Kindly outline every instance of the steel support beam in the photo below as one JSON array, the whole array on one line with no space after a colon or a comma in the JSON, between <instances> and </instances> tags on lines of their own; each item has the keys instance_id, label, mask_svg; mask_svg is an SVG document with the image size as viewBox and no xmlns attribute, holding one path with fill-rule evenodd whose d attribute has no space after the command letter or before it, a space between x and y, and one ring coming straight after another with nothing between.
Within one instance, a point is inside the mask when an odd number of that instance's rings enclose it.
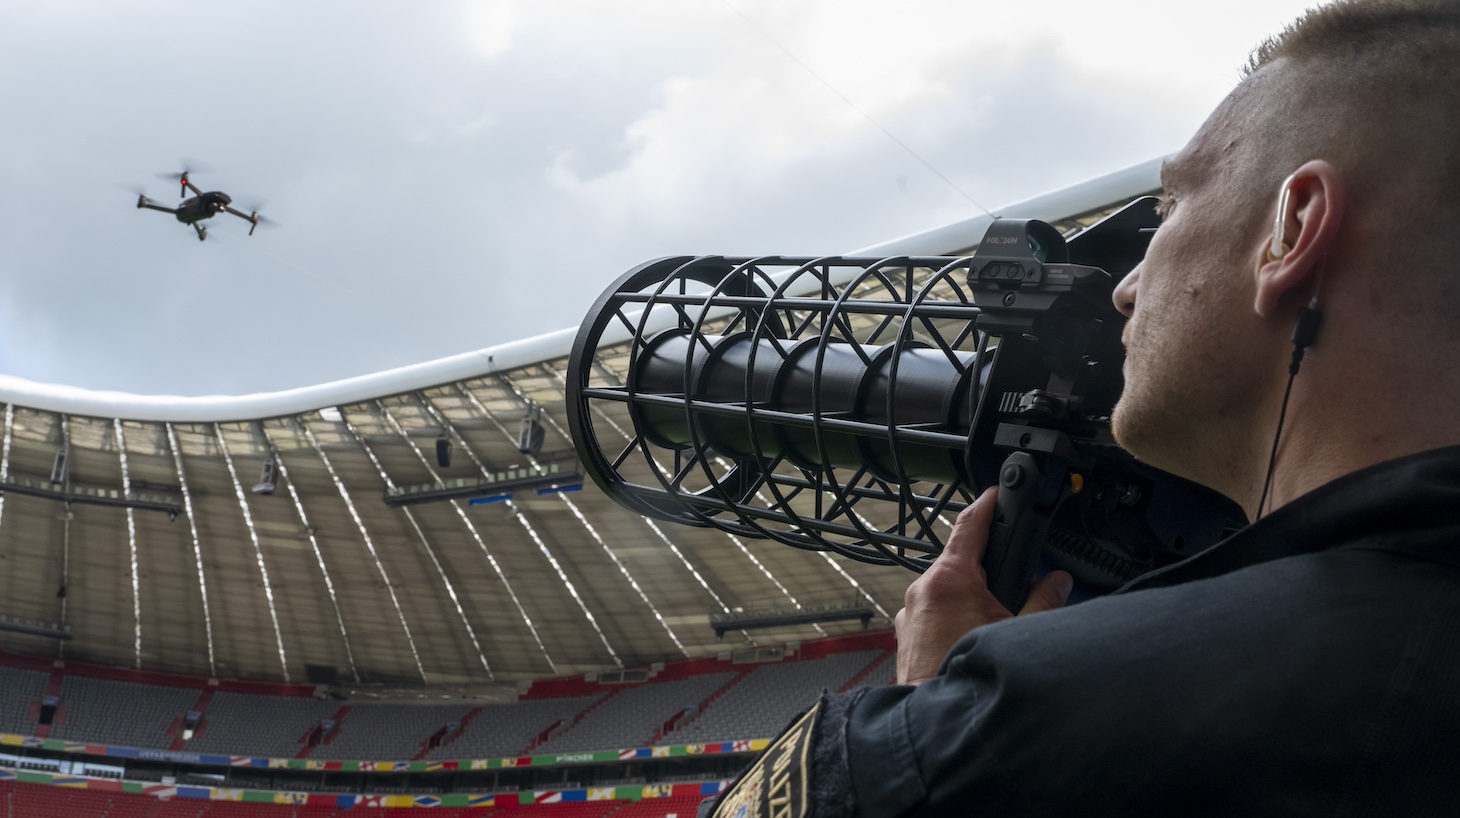
<instances>
[{"instance_id":1,"label":"steel support beam","mask_svg":"<svg viewBox=\"0 0 1460 818\"><path fill-rule=\"evenodd\" d=\"M255 554L262 581L264 593L276 640L283 679L286 683L291 681L281 627L275 604L272 587L257 531L254 525L250 508L247 501L247 496L239 479L220 424L214 423L213 427L220 451L224 455L225 464L235 490L242 514Z\"/></svg>"},{"instance_id":2,"label":"steel support beam","mask_svg":"<svg viewBox=\"0 0 1460 818\"><path fill-rule=\"evenodd\" d=\"M164 424L178 479L184 502L184 510L187 518L193 546L207 641L209 674L213 677L217 675L214 639L201 544L189 486L173 423Z\"/></svg>"},{"instance_id":3,"label":"steel support beam","mask_svg":"<svg viewBox=\"0 0 1460 818\"><path fill-rule=\"evenodd\" d=\"M490 679L495 681L495 674L487 659L455 588L411 509L404 507L400 509L415 532L424 551L435 569L472 644L478 659ZM394 489L395 483L385 470L367 441L349 421L345 419L344 426L366 454L388 491ZM418 457L425 461L418 450L411 443L404 431L389 414L379 400L375 400L375 407Z\"/></svg>"},{"instance_id":4,"label":"steel support beam","mask_svg":"<svg viewBox=\"0 0 1460 818\"><path fill-rule=\"evenodd\" d=\"M599 624L549 548L522 511L511 498L504 501L558 575L560 580L594 630L617 666L623 667L622 660L607 639ZM437 412L438 418L457 440L476 466L484 475L490 473L484 462L480 460L461 435ZM457 388L473 405L480 412L500 429L502 428L480 402L458 383ZM507 433L509 437L515 440L515 436ZM429 406L428 402L423 401L423 405ZM435 411L433 406L427 411Z\"/></svg>"},{"instance_id":5,"label":"steel support beam","mask_svg":"<svg viewBox=\"0 0 1460 818\"><path fill-rule=\"evenodd\" d=\"M140 611L140 574L134 508L125 508L127 523L131 579L132 605L134 620L134 647L135 667L140 671L142 663L142 625ZM113 425L118 452L124 495L131 495L131 486L125 439L121 419L114 419Z\"/></svg>"},{"instance_id":6,"label":"steel support beam","mask_svg":"<svg viewBox=\"0 0 1460 818\"><path fill-rule=\"evenodd\" d=\"M296 417L296 421L325 466L361 536L364 545L380 576L398 617L409 648L423 683L429 681L420 658L419 652L395 590L375 547L373 540L352 498L325 451L319 444L306 422Z\"/></svg>"},{"instance_id":7,"label":"steel support beam","mask_svg":"<svg viewBox=\"0 0 1460 818\"><path fill-rule=\"evenodd\" d=\"M312 552L320 569L338 626L346 657L353 679L358 684L361 680L354 658L352 648L334 585L326 564L316 536L303 505L297 489L289 476L287 468L277 448L268 434L267 429L261 422L259 429L269 444L272 456L278 472L279 480L284 483L292 500L301 525L308 538Z\"/></svg>"}]
</instances>

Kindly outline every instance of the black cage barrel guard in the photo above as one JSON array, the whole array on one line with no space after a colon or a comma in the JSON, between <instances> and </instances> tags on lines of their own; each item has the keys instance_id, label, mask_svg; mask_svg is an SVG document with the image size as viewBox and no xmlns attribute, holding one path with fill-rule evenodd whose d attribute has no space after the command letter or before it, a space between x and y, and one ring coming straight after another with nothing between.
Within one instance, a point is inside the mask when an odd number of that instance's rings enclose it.
<instances>
[{"instance_id":1,"label":"black cage barrel guard","mask_svg":"<svg viewBox=\"0 0 1460 818\"><path fill-rule=\"evenodd\" d=\"M1144 196L1068 240L1051 226L1035 220L994 220L973 256L960 257L671 257L645 263L625 274L596 301L575 339L568 368L567 403L570 430L586 473L616 502L644 516L837 553L862 561L924 570L942 549L957 514L986 486L1000 485L997 514L984 562L991 590L1003 604L1017 611L1037 573L1060 567L1076 576L1078 597L1108 592L1134 577L1203 550L1246 522L1239 507L1219 494L1140 464L1113 441L1109 417L1122 389L1122 318L1110 301L1115 282L1138 264L1159 221L1152 198Z\"/></svg>"}]
</instances>

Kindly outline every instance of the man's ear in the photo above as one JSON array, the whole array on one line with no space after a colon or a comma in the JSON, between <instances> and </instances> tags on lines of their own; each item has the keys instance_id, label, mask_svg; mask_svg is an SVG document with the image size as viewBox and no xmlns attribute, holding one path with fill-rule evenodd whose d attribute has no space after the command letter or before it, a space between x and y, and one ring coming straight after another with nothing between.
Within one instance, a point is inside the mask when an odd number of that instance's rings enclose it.
<instances>
[{"instance_id":1,"label":"man's ear","mask_svg":"<svg viewBox=\"0 0 1460 818\"><path fill-rule=\"evenodd\" d=\"M1256 293L1254 309L1261 318L1279 317L1284 304L1292 305L1292 297L1315 287L1322 273L1328 252L1336 240L1342 223L1345 201L1345 192L1339 171L1326 160L1310 160L1286 179L1274 202L1274 229L1272 235L1265 236L1256 270Z\"/></svg>"}]
</instances>

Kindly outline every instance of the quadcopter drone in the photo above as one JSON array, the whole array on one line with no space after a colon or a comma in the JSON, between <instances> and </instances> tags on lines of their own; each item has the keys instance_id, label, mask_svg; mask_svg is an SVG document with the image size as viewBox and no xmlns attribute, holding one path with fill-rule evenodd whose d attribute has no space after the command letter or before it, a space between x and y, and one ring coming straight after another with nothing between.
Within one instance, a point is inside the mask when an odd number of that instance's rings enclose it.
<instances>
[{"instance_id":1,"label":"quadcopter drone","mask_svg":"<svg viewBox=\"0 0 1460 818\"><path fill-rule=\"evenodd\" d=\"M251 236L260 223L268 223L257 211L246 213L231 206L233 198L220 191L203 192L190 181L188 169L176 174L166 174L163 178L176 179L181 183L181 196L186 196L190 189L195 195L182 201L177 208L171 208L155 203L140 193L136 205L139 209L146 208L174 214L177 220L194 228L200 241L206 240L208 227L198 224L203 220L208 219L219 213L227 212L252 223L248 234Z\"/></svg>"}]
</instances>

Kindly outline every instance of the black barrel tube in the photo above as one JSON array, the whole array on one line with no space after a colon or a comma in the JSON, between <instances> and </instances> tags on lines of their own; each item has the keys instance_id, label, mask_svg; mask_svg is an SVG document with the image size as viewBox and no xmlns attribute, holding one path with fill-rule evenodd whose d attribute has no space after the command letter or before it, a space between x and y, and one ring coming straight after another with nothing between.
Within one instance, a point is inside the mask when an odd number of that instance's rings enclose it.
<instances>
[{"instance_id":1,"label":"black barrel tube","mask_svg":"<svg viewBox=\"0 0 1460 818\"><path fill-rule=\"evenodd\" d=\"M717 454L740 461L782 457L805 469L867 467L873 474L894 481L901 473L912 480L967 484L962 443L945 445L891 439L898 429L912 428L967 437L974 415L970 392L974 352L952 353L912 342L876 347L810 338L785 345L749 333L695 338L685 329L662 331L647 342L633 361L628 386L635 395L673 396L699 402L763 409L812 417L811 423L789 423L750 410L736 415L699 411L691 405L671 406L629 401L636 427L654 444L675 449L690 448L697 433L701 443ZM869 424L866 432L832 431L815 422L814 417L854 420Z\"/></svg>"}]
</instances>

